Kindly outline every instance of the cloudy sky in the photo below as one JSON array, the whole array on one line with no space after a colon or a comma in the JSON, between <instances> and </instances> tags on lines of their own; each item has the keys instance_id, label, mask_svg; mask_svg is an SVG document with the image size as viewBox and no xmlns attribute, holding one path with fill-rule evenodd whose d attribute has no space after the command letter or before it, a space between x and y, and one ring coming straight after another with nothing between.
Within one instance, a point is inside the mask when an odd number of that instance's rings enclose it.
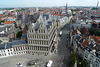
<instances>
[{"instance_id":1,"label":"cloudy sky","mask_svg":"<svg viewBox=\"0 0 100 67\"><path fill-rule=\"evenodd\" d=\"M0 0L0 8L3 7L47 7L51 6L49 7L54 6L65 6L66 3L68 3L68 6L96 6L97 2L98 1L100 0ZM100 4L99 5L100 7Z\"/></svg>"}]
</instances>

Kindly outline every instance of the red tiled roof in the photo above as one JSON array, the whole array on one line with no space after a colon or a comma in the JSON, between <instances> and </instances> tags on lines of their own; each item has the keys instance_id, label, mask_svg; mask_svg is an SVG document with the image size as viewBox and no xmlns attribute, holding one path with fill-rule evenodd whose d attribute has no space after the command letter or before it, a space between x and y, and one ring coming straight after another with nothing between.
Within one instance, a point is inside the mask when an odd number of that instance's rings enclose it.
<instances>
[{"instance_id":1,"label":"red tiled roof","mask_svg":"<svg viewBox=\"0 0 100 67\"><path fill-rule=\"evenodd\" d=\"M3 14L0 14L0 16L1 18Z\"/></svg>"},{"instance_id":2,"label":"red tiled roof","mask_svg":"<svg viewBox=\"0 0 100 67\"><path fill-rule=\"evenodd\" d=\"M94 22L89 22L92 23Z\"/></svg>"},{"instance_id":3,"label":"red tiled roof","mask_svg":"<svg viewBox=\"0 0 100 67\"><path fill-rule=\"evenodd\" d=\"M83 26L83 30L82 33L89 34L88 29L84 27Z\"/></svg>"},{"instance_id":4,"label":"red tiled roof","mask_svg":"<svg viewBox=\"0 0 100 67\"><path fill-rule=\"evenodd\" d=\"M5 24L12 24L14 22L10 21L5 21Z\"/></svg>"},{"instance_id":5,"label":"red tiled roof","mask_svg":"<svg viewBox=\"0 0 100 67\"><path fill-rule=\"evenodd\" d=\"M75 35L76 33L81 34L81 32L77 29L78 30L74 30L72 33L72 35Z\"/></svg>"},{"instance_id":6,"label":"red tiled roof","mask_svg":"<svg viewBox=\"0 0 100 67\"><path fill-rule=\"evenodd\" d=\"M72 35L76 35L75 34L77 31L78 30L74 30L72 33Z\"/></svg>"},{"instance_id":7,"label":"red tiled roof","mask_svg":"<svg viewBox=\"0 0 100 67\"><path fill-rule=\"evenodd\" d=\"M96 23L96 22L94 23L98 25L100 23Z\"/></svg>"},{"instance_id":8,"label":"red tiled roof","mask_svg":"<svg viewBox=\"0 0 100 67\"><path fill-rule=\"evenodd\" d=\"M78 29L77 32L78 34L82 34L81 33Z\"/></svg>"},{"instance_id":9,"label":"red tiled roof","mask_svg":"<svg viewBox=\"0 0 100 67\"><path fill-rule=\"evenodd\" d=\"M89 44L88 40L86 40L80 45L85 48L87 47L85 46Z\"/></svg>"},{"instance_id":10,"label":"red tiled roof","mask_svg":"<svg viewBox=\"0 0 100 67\"><path fill-rule=\"evenodd\" d=\"M62 14L54 14L54 13L51 15L63 16Z\"/></svg>"},{"instance_id":11,"label":"red tiled roof","mask_svg":"<svg viewBox=\"0 0 100 67\"><path fill-rule=\"evenodd\" d=\"M11 17L14 19L16 17Z\"/></svg>"},{"instance_id":12,"label":"red tiled roof","mask_svg":"<svg viewBox=\"0 0 100 67\"><path fill-rule=\"evenodd\" d=\"M100 39L99 41L100 37L98 36L90 36L91 39L95 39L93 40L97 43L100 43Z\"/></svg>"},{"instance_id":13,"label":"red tiled roof","mask_svg":"<svg viewBox=\"0 0 100 67\"><path fill-rule=\"evenodd\" d=\"M28 28L26 24L23 30L23 34L27 33L28 29Z\"/></svg>"},{"instance_id":14,"label":"red tiled roof","mask_svg":"<svg viewBox=\"0 0 100 67\"><path fill-rule=\"evenodd\" d=\"M100 39L100 36L96 36L97 39Z\"/></svg>"},{"instance_id":15,"label":"red tiled roof","mask_svg":"<svg viewBox=\"0 0 100 67\"><path fill-rule=\"evenodd\" d=\"M83 31L84 30L87 28L83 27Z\"/></svg>"}]
</instances>

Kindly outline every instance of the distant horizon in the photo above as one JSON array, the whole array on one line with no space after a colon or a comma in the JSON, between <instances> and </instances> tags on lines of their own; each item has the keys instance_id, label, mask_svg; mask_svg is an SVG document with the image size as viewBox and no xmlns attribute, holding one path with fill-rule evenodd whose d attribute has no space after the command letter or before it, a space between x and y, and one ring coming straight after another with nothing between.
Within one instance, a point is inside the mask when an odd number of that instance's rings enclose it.
<instances>
[{"instance_id":1,"label":"distant horizon","mask_svg":"<svg viewBox=\"0 0 100 67\"><path fill-rule=\"evenodd\" d=\"M71 1L65 0L0 0L0 8L11 8L24 7L56 7L54 6L58 7L61 6L65 6L67 2L68 6L97 6L97 2L100 0L70 0ZM100 3L99 4L98 6L100 7Z\"/></svg>"},{"instance_id":2,"label":"distant horizon","mask_svg":"<svg viewBox=\"0 0 100 67\"><path fill-rule=\"evenodd\" d=\"M31 7L0 7L3 8L35 8L35 6ZM48 8L59 7L66 7L64 6L52 6L50 7L38 7L41 8ZM97 7L95 6L67 6L70 7ZM98 6L99 7L100 9L100 6Z\"/></svg>"}]
</instances>

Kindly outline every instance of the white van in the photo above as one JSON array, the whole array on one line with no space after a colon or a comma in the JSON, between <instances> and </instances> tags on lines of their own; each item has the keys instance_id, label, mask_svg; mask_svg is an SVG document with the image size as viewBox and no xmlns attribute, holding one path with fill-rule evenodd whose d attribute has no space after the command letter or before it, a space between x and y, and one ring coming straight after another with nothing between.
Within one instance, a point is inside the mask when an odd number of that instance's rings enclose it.
<instances>
[{"instance_id":1,"label":"white van","mask_svg":"<svg viewBox=\"0 0 100 67\"><path fill-rule=\"evenodd\" d=\"M62 32L61 30L59 35L61 38Z\"/></svg>"},{"instance_id":2,"label":"white van","mask_svg":"<svg viewBox=\"0 0 100 67\"><path fill-rule=\"evenodd\" d=\"M53 62L54 61L50 60L49 61L47 65L47 67L51 67Z\"/></svg>"}]
</instances>

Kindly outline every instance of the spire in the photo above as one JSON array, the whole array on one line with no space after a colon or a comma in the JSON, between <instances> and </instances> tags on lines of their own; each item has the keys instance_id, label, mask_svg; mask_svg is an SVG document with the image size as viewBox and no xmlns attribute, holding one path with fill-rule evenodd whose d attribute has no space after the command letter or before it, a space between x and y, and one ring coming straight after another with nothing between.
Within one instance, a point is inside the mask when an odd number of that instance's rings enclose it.
<instances>
[{"instance_id":1,"label":"spire","mask_svg":"<svg viewBox=\"0 0 100 67\"><path fill-rule=\"evenodd\" d=\"M66 2L65 12L66 10L66 16L68 13L68 9L67 4Z\"/></svg>"},{"instance_id":2,"label":"spire","mask_svg":"<svg viewBox=\"0 0 100 67\"><path fill-rule=\"evenodd\" d=\"M24 24L25 22L25 12L23 10L22 21Z\"/></svg>"},{"instance_id":3,"label":"spire","mask_svg":"<svg viewBox=\"0 0 100 67\"><path fill-rule=\"evenodd\" d=\"M38 7L36 7L36 12L38 12Z\"/></svg>"},{"instance_id":4,"label":"spire","mask_svg":"<svg viewBox=\"0 0 100 67\"><path fill-rule=\"evenodd\" d=\"M97 3L97 7L98 9L99 2L98 0Z\"/></svg>"},{"instance_id":5,"label":"spire","mask_svg":"<svg viewBox=\"0 0 100 67\"><path fill-rule=\"evenodd\" d=\"M67 9L67 2L66 4L66 11Z\"/></svg>"}]
</instances>

